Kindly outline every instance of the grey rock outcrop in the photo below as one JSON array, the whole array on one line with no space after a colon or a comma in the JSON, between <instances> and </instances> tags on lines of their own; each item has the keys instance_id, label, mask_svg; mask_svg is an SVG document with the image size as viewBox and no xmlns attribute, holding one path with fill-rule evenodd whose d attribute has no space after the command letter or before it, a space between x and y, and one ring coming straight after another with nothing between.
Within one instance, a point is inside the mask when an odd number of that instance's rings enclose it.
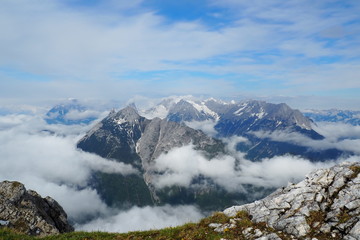
<instances>
[{"instance_id":1,"label":"grey rock outcrop","mask_svg":"<svg viewBox=\"0 0 360 240\"><path fill-rule=\"evenodd\" d=\"M153 199L157 202L161 202L156 193L156 190L153 184L154 166L154 162L160 155L169 151L174 148L181 147L192 144L198 149L204 151L210 158L223 151L224 147L222 142L213 138L209 137L202 132L178 123L165 120L167 119L153 118L146 127L141 137L136 145L136 153L140 156L144 173L144 179L150 190Z\"/></svg>"},{"instance_id":2,"label":"grey rock outcrop","mask_svg":"<svg viewBox=\"0 0 360 240\"><path fill-rule=\"evenodd\" d=\"M68 223L66 214L62 207L53 199L50 197L42 198L37 192L30 190L26 190L23 184L16 182L5 181L0 183L0 227L5 226L30 235L38 235L42 236L73 231L73 227Z\"/></svg>"},{"instance_id":3,"label":"grey rock outcrop","mask_svg":"<svg viewBox=\"0 0 360 240\"><path fill-rule=\"evenodd\" d=\"M174 148L183 146L188 145L192 143L199 149L204 150L211 148L211 147L222 146L222 144L219 140L209 137L202 132L178 123L165 120L161 120L160 118L154 118L146 127L144 132L142 136L137 143L137 147L136 150L142 160L144 169L148 170L149 166L152 164L153 160L160 156L162 153L167 152Z\"/></svg>"},{"instance_id":4,"label":"grey rock outcrop","mask_svg":"<svg viewBox=\"0 0 360 240\"><path fill-rule=\"evenodd\" d=\"M232 224L225 225L225 228L235 228L239 213L244 212L250 216L252 222L259 224L266 224L266 226L289 236L293 239L340 239L353 240L360 239L360 163L343 163L328 169L323 169L315 171L308 175L305 180L297 184L290 184L286 187L278 190L264 199L248 204L240 206L234 206L225 210L224 214L231 218ZM264 233L263 236L259 235L255 237L253 229L244 230L243 234L248 234L247 239L276 239L276 233ZM220 232L224 227L223 225L216 225L215 230Z\"/></svg>"}]
</instances>

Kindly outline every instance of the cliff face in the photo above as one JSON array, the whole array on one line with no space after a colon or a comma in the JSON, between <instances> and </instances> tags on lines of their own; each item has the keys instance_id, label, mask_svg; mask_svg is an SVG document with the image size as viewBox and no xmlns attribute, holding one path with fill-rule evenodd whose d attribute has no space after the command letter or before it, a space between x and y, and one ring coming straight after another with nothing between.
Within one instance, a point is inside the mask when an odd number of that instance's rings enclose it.
<instances>
[{"instance_id":1,"label":"cliff face","mask_svg":"<svg viewBox=\"0 0 360 240\"><path fill-rule=\"evenodd\" d=\"M242 220L239 216L247 213L254 225L250 227L242 229L241 234L247 239L342 239L353 240L360 239L360 163L344 163L328 169L318 170L308 175L305 180L297 184L290 184L286 187L278 190L264 199L248 204L240 206L234 206L223 211L230 219L229 223L221 224L212 223L211 225L216 231L228 231L226 229L237 228ZM261 230L255 226L262 226Z\"/></svg>"},{"instance_id":2,"label":"cliff face","mask_svg":"<svg viewBox=\"0 0 360 240\"><path fill-rule=\"evenodd\" d=\"M193 129L185 125L159 118L155 118L150 120L140 116L135 108L127 107L117 112L112 112L96 126L92 129L78 142L77 147L85 151L94 153L105 158L111 159L128 164L139 170L140 174L136 174L124 176L119 174L110 174L95 172L92 181L92 185L98 192L102 198L108 205L117 207L138 206L142 206L158 204L197 204L207 206L206 202L201 204L198 195L207 198L215 198L215 196L211 196L204 191L183 188L179 191L177 186L168 191L161 189L156 189L154 182L154 160L164 153L166 153L173 149L191 144L195 146L197 150L202 150L210 158L225 152L225 146L221 141L210 137L201 131ZM218 193L217 200L223 196ZM231 200L236 199L233 196ZM235 200L230 203L234 204Z\"/></svg>"},{"instance_id":3,"label":"cliff face","mask_svg":"<svg viewBox=\"0 0 360 240\"><path fill-rule=\"evenodd\" d=\"M42 236L67 232L74 231L73 227L68 223L66 214L62 207L53 199L50 197L42 198L37 192L30 190L26 190L23 184L16 182L5 181L0 183L0 227L5 226L30 235L38 235Z\"/></svg>"}]
</instances>

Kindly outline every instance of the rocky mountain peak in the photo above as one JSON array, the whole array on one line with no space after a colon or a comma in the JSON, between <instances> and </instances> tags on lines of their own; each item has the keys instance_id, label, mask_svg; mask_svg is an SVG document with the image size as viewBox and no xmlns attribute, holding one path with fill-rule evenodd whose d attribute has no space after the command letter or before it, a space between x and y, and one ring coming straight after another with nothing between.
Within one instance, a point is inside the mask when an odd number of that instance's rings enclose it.
<instances>
[{"instance_id":1,"label":"rocky mountain peak","mask_svg":"<svg viewBox=\"0 0 360 240\"><path fill-rule=\"evenodd\" d=\"M311 124L311 120L304 116L300 111L295 109L291 109L287 104L283 103L277 105L273 105L276 106L273 110L272 114L270 116L274 119L278 118L282 118L285 119L291 123L295 124L297 126L307 130L311 130L312 128Z\"/></svg>"},{"instance_id":2,"label":"rocky mountain peak","mask_svg":"<svg viewBox=\"0 0 360 240\"><path fill-rule=\"evenodd\" d=\"M97 111L90 110L86 104L82 103L76 99L69 99L55 106L48 111L44 117L45 121L49 124L63 124L67 125L80 124L88 124L93 121L96 120L99 114Z\"/></svg>"},{"instance_id":3,"label":"rocky mountain peak","mask_svg":"<svg viewBox=\"0 0 360 240\"><path fill-rule=\"evenodd\" d=\"M277 104L269 103L262 101L251 100L241 103L238 110L233 113L240 117L244 117L248 118L249 116L254 117L258 119L265 119L276 122L280 125L284 123L284 126L297 126L303 129L310 130L312 129L311 120L306 117L298 110L290 108L287 104L283 103Z\"/></svg>"},{"instance_id":4,"label":"rocky mountain peak","mask_svg":"<svg viewBox=\"0 0 360 240\"><path fill-rule=\"evenodd\" d=\"M206 106L205 102L199 102L190 100L186 100L182 99L181 100L172 106L169 110L167 117L168 120L177 122L192 121L202 121L210 119L215 119L219 116L214 112L212 111Z\"/></svg>"},{"instance_id":5,"label":"rocky mountain peak","mask_svg":"<svg viewBox=\"0 0 360 240\"><path fill-rule=\"evenodd\" d=\"M110 205L115 204L123 205L125 201L131 204L137 203L140 206L146 203L158 203L162 202L167 203L170 196L163 194L162 198L157 196L152 177L155 173L154 166L154 160L162 154L167 154L170 150L192 144L199 150L203 151L210 158L218 154L224 154L225 145L220 141L208 136L200 130L193 129L183 124L158 118L154 118L150 120L140 116L134 108L128 107L106 118L99 124L92 129L78 142L77 147L85 151L95 153L103 157L111 159L131 165L138 170L143 175L132 176L132 180L119 180L119 185L110 184L104 180L104 174L97 174L101 177L96 178L97 189L101 195ZM108 178L118 179L123 176L112 176ZM126 195L127 192L136 193ZM179 191L179 198L183 197ZM133 189L136 184L138 189ZM117 193L119 197L115 199Z\"/></svg>"},{"instance_id":6,"label":"rocky mountain peak","mask_svg":"<svg viewBox=\"0 0 360 240\"><path fill-rule=\"evenodd\" d=\"M50 197L42 198L37 192L30 190L26 190L25 186L18 182L5 181L0 183L0 227L5 226L30 235L38 235L42 236L67 232L73 231L73 227L68 223L66 214L62 207L53 199Z\"/></svg>"},{"instance_id":7,"label":"rocky mountain peak","mask_svg":"<svg viewBox=\"0 0 360 240\"><path fill-rule=\"evenodd\" d=\"M290 184L286 187L278 190L264 199L249 204L238 206L234 206L225 210L224 214L231 218L229 222L224 224L212 224L216 231L225 231L225 229L236 228L243 219L239 216L246 214L253 223L252 227L243 229L242 234L248 239L342 239L353 240L360 239L360 163L352 163L346 162L328 169L323 169L315 171L307 175L306 179L296 184ZM279 237L286 235L286 238Z\"/></svg>"},{"instance_id":8,"label":"rocky mountain peak","mask_svg":"<svg viewBox=\"0 0 360 240\"><path fill-rule=\"evenodd\" d=\"M234 134L238 135L250 131L283 129L295 127L305 130L312 130L311 120L306 117L299 111L291 108L284 103L275 104L257 100L248 100L241 102L226 102L212 98L202 101L191 98L171 98L165 99L156 106L143 112L150 118L156 117L165 118L171 121L180 122L202 121L209 120L215 121L220 125L232 123L236 124L225 131L225 135ZM222 135L221 131L222 125L218 129ZM240 130L235 126L240 125ZM266 126L264 128L264 121ZM273 129L268 129L270 127Z\"/></svg>"},{"instance_id":9,"label":"rocky mountain peak","mask_svg":"<svg viewBox=\"0 0 360 240\"><path fill-rule=\"evenodd\" d=\"M119 119L123 119L125 121L129 122L133 122L137 120L141 117L136 109L132 106L127 106L115 114L114 117Z\"/></svg>"}]
</instances>

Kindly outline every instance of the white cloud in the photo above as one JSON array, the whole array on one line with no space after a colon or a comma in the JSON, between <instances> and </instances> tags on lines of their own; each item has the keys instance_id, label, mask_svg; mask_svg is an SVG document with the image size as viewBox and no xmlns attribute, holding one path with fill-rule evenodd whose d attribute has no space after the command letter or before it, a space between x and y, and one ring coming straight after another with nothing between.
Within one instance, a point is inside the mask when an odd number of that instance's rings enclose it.
<instances>
[{"instance_id":1,"label":"white cloud","mask_svg":"<svg viewBox=\"0 0 360 240\"><path fill-rule=\"evenodd\" d=\"M299 1L285 2L271 0L264 3L260 1L209 1L210 3L233 11L225 11L233 20L215 28L205 21L174 21L162 16L156 7L148 3L146 8L141 5L141 1L105 1L93 7L67 5L60 1L45 1L35 0L30 3L23 0L5 0L0 2L0 60L1 96L14 99L57 98L66 96L128 99L135 94L142 94L162 96L166 94L209 94L227 96L252 93L258 96L269 93L269 88L273 94L288 95L347 88L358 88L359 64L357 60L359 34L359 27L349 23L358 21L358 5L353 1L350 8L328 4L323 1L315 4L309 1ZM332 63L318 64L317 58L330 57L332 61L335 55L336 60ZM325 31L326 36L331 36L332 40L322 39ZM230 80L221 76L230 76ZM194 76L194 72L201 76ZM354 104L348 100L347 104Z\"/></svg>"},{"instance_id":2,"label":"white cloud","mask_svg":"<svg viewBox=\"0 0 360 240\"><path fill-rule=\"evenodd\" d=\"M217 133L217 132L214 127L217 123L217 121L211 120L207 120L203 121L197 121L185 122L185 124L191 128L200 130L207 134L207 135L211 136L215 136Z\"/></svg>"},{"instance_id":3,"label":"white cloud","mask_svg":"<svg viewBox=\"0 0 360 240\"><path fill-rule=\"evenodd\" d=\"M359 107L359 100L355 97L351 97L349 96L345 98L337 96L315 96L297 95L300 93L295 93L291 96L278 95L278 96L275 95L271 96L267 93L260 97L255 98L261 100L262 100L274 103L284 103L288 104L291 108L301 109L302 111L310 109L332 109L330 108L340 109L357 110ZM252 97L247 97L250 98Z\"/></svg>"},{"instance_id":4,"label":"white cloud","mask_svg":"<svg viewBox=\"0 0 360 240\"><path fill-rule=\"evenodd\" d=\"M336 149L344 151L348 151L360 155L360 126L354 126L349 124L339 123L318 123L317 126L313 126L315 131L316 131L326 137L322 140L315 140L301 134L294 132L281 131L267 132L261 131L252 133L256 136L262 138L268 138L276 141L285 142L289 142L293 143L297 145L309 147L316 150Z\"/></svg>"},{"instance_id":5,"label":"white cloud","mask_svg":"<svg viewBox=\"0 0 360 240\"><path fill-rule=\"evenodd\" d=\"M176 185L185 186L189 186L193 178L201 174L208 177L221 181L221 177L224 176L230 177L231 174L235 166L235 159L229 156L225 156L221 158L217 158L210 161L198 151L194 150L194 145L189 145L179 148L175 148L167 153L159 156L155 161L154 170L161 171L154 183L159 187Z\"/></svg>"},{"instance_id":6,"label":"white cloud","mask_svg":"<svg viewBox=\"0 0 360 240\"><path fill-rule=\"evenodd\" d=\"M49 195L58 201L68 213L70 218L77 221L84 220L85 217L94 216L101 214L105 214L108 210L95 191L86 186L92 171L96 170L110 173L127 174L137 173L137 171L130 166L125 164L104 159L98 156L88 153L76 149L76 142L90 126L80 126L48 125L40 118L35 116L13 115L0 117L0 154L1 158L0 165L0 180L15 180L24 183L28 189L32 189L38 192L42 195Z\"/></svg>"},{"instance_id":7,"label":"white cloud","mask_svg":"<svg viewBox=\"0 0 360 240\"><path fill-rule=\"evenodd\" d=\"M239 159L228 155L219 157L209 160L200 152L196 151L192 145L186 146L174 149L156 159L154 168L158 173L153 179L155 186L160 188L173 185L189 187L194 178L201 175L209 178L229 191L243 191L242 184L253 184L258 186L273 187L278 187L286 185L288 181L299 181L310 171L322 167L333 165L335 162L328 162L327 164L317 163L313 163L308 160L291 156L286 156L276 157L269 159L264 159L258 162L252 162L243 158Z\"/></svg>"},{"instance_id":8,"label":"white cloud","mask_svg":"<svg viewBox=\"0 0 360 240\"><path fill-rule=\"evenodd\" d=\"M93 170L97 170L111 173L128 174L137 172L132 168L124 164L104 159L94 155L80 151L75 148L75 142L92 126L79 126L47 125L44 120L36 116L14 114L6 116L0 116L0 180L15 180L23 182L28 189L34 189L43 196L49 195L58 201L68 213L71 219L78 223L76 229L91 231L96 230L120 232L136 230L160 228L171 225L176 225L196 220L202 217L201 213L193 206L163 207L146 207L142 208L134 207L125 211L108 208L95 191L87 187L88 178ZM230 155L225 155L209 160L199 151L194 150L192 145L174 149L156 159L153 169L159 173L152 179L157 187L172 186L170 185L190 186L193 179L200 175L210 178L216 183L229 191L244 191L242 184L253 184L257 186L272 187L284 186L290 181L296 182L304 178L307 173L318 168L327 167L342 161L360 161L358 156L321 163L313 163L306 159L292 156L281 156L254 162L244 159L244 154L236 151L236 143L248 141L241 137L234 137L229 139L224 139L227 145L227 149ZM274 137L282 141L306 142L313 147L322 148L338 145L342 148L359 149L360 128L342 124L322 124L317 126L317 130L327 138L316 145L308 139L286 133L265 136ZM89 218L96 219L87 223L83 222Z\"/></svg>"},{"instance_id":9,"label":"white cloud","mask_svg":"<svg viewBox=\"0 0 360 240\"><path fill-rule=\"evenodd\" d=\"M9 114L11 115L1 116L0 117L0 130L7 129L17 126L23 123L24 121L31 120L32 118L31 116L23 114Z\"/></svg>"},{"instance_id":10,"label":"white cloud","mask_svg":"<svg viewBox=\"0 0 360 240\"><path fill-rule=\"evenodd\" d=\"M100 216L105 216L111 213L112 209L109 208L100 198L96 191L92 189L88 188L79 188L76 186L68 186L65 181L64 184L54 183L45 179L40 176L36 176L35 174L31 176L27 174L27 175L19 177L18 176L12 180L20 181L24 183L26 188L29 189L36 190L42 197L49 196L56 200L63 207L67 214L70 221L74 223L80 223L85 222Z\"/></svg>"},{"instance_id":11,"label":"white cloud","mask_svg":"<svg viewBox=\"0 0 360 240\"><path fill-rule=\"evenodd\" d=\"M226 145L227 150L234 156L238 156L236 157L241 158L244 156L244 153L242 153L236 150L237 145L240 143L250 144L249 140L247 138L240 136L233 135L235 136L232 136L227 138L223 138L221 139Z\"/></svg>"},{"instance_id":12,"label":"white cloud","mask_svg":"<svg viewBox=\"0 0 360 240\"><path fill-rule=\"evenodd\" d=\"M195 206L182 206L146 207L142 208L134 207L126 211L122 210L109 208L101 199L95 190L86 186L92 171L96 170L109 173L126 174L138 173L131 166L99 157L76 149L76 142L91 126L85 126L47 125L40 117L25 115L0 116L0 154L1 158L0 165L0 180L11 180L23 182L26 188L35 190L44 197L49 196L57 200L67 213L70 220L76 223L76 229L90 231L99 230L117 232L125 232L133 230L143 230L173 226L200 219L203 216ZM46 129L54 133L42 132L41 129ZM88 219L93 219L90 223Z\"/></svg>"},{"instance_id":13,"label":"white cloud","mask_svg":"<svg viewBox=\"0 0 360 240\"><path fill-rule=\"evenodd\" d=\"M23 0L2 2L0 21L8 23L0 25L3 35L0 39L2 54L0 58L0 63L6 63L23 69L28 72L63 75L84 76L94 79L94 75L98 77L105 72L114 71L118 72L134 70L152 70L173 68L173 64L164 64L163 61L180 61L206 58L244 48L249 46L250 40L245 33L240 39L239 34L245 31L252 36L263 30L230 27L224 28L222 32L208 30L206 26L196 22L180 22L164 27L166 19L157 15L150 10L139 11L134 15L127 14L125 10L115 12L109 12L106 17L100 13L92 12L81 12L63 5L58 1L46 2L36 1L29 4ZM17 48L5 48L17 41ZM33 58L33 56L41 56L41 58Z\"/></svg>"},{"instance_id":14,"label":"white cloud","mask_svg":"<svg viewBox=\"0 0 360 240\"><path fill-rule=\"evenodd\" d=\"M108 216L96 219L83 225L79 225L75 226L77 230L92 231L121 232L136 231L143 230L158 229L166 227L175 226L190 222L194 222L199 220L204 217L196 207L192 206L171 206L168 205L160 207L151 207L147 206L142 208L134 207L126 211L117 212L111 216Z\"/></svg>"},{"instance_id":15,"label":"white cloud","mask_svg":"<svg viewBox=\"0 0 360 240\"><path fill-rule=\"evenodd\" d=\"M359 118L360 120L360 113L353 116L355 118Z\"/></svg>"},{"instance_id":16,"label":"white cloud","mask_svg":"<svg viewBox=\"0 0 360 240\"><path fill-rule=\"evenodd\" d=\"M333 140L340 140L345 138L352 139L360 139L360 126L354 126L350 124L340 123L320 122L313 126L314 130L325 136L327 138Z\"/></svg>"},{"instance_id":17,"label":"white cloud","mask_svg":"<svg viewBox=\"0 0 360 240\"><path fill-rule=\"evenodd\" d=\"M325 168L333 166L337 163L336 161L316 162L312 162L306 159L294 156L280 156L267 159L262 159L261 161L255 162L250 161L246 160L242 160L240 164L240 170L238 174L238 178L236 182L239 184L252 184L260 186L271 187L276 187L285 186L289 182L297 182L304 179L305 175L314 170L321 168ZM345 159L341 160L338 160L338 162L344 161Z\"/></svg>"},{"instance_id":18,"label":"white cloud","mask_svg":"<svg viewBox=\"0 0 360 240\"><path fill-rule=\"evenodd\" d=\"M97 111L91 110L80 111L78 110L71 110L66 114L64 118L68 120L80 120L90 118L99 118L99 117L102 113Z\"/></svg>"}]
</instances>

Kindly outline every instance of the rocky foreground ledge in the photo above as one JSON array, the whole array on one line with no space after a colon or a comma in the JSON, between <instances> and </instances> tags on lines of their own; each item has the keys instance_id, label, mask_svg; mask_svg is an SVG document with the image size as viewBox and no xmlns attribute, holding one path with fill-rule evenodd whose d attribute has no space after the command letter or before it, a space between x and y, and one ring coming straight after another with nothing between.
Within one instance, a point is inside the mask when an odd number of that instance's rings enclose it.
<instances>
[{"instance_id":1,"label":"rocky foreground ledge","mask_svg":"<svg viewBox=\"0 0 360 240\"><path fill-rule=\"evenodd\" d=\"M30 190L26 190L23 184L16 182L5 181L0 183L0 227L4 227L12 228L20 232L30 235L36 235L43 236L73 231L73 227L68 223L66 214L62 207L53 199L50 197L42 198L37 192Z\"/></svg>"},{"instance_id":2,"label":"rocky foreground ledge","mask_svg":"<svg viewBox=\"0 0 360 240\"><path fill-rule=\"evenodd\" d=\"M274 239L308 239L312 240L331 239L360 240L360 163L344 163L328 169L323 169L310 173L305 180L297 184L290 184L286 187L278 190L264 199L246 205L230 207L224 211L225 215L231 219L226 223L213 223L208 225L218 232L225 232L239 227L244 219L242 216L247 215L253 224L248 224L246 228L240 229L241 235L246 239L257 239L261 240Z\"/></svg>"}]
</instances>

